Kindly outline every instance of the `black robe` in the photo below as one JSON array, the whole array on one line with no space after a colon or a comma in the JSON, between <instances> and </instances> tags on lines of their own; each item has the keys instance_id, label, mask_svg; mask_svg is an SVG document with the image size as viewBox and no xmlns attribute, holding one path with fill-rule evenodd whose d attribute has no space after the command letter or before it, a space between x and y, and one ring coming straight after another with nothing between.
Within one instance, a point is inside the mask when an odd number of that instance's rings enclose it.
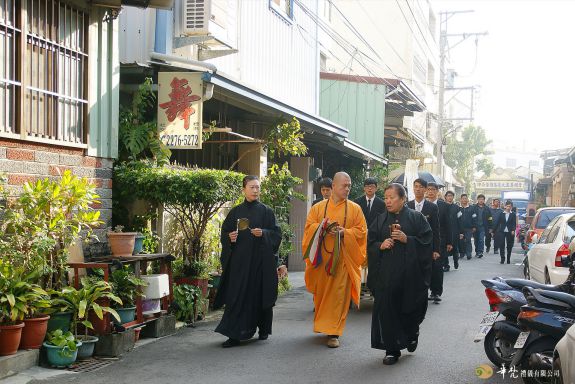
<instances>
[{"instance_id":1,"label":"black robe","mask_svg":"<svg viewBox=\"0 0 575 384\"><path fill-rule=\"evenodd\" d=\"M221 233L222 252L221 259L223 270L221 282L214 303L215 310L225 305L225 310L221 321L215 331L233 339L242 340L250 339L255 334L256 328L260 327L260 332L271 334L271 312L277 298L278 279L277 274L277 254L281 240L281 230L271 209L258 201L249 202L245 201L230 211L223 223ZM250 228L259 228L263 229L263 235L259 238L252 235L249 229L240 231L236 243L230 243L229 234L237 229L237 221L241 218L248 218Z\"/></svg>"},{"instance_id":2,"label":"black robe","mask_svg":"<svg viewBox=\"0 0 575 384\"><path fill-rule=\"evenodd\" d=\"M369 271L367 284L374 296L374 306L372 316L372 329L371 338L372 348L396 351L406 348L409 343L419 331L419 326L424 319L427 308L427 294L431 278L432 258L432 245L433 235L430 225L422 214L405 206L398 214L385 212L378 216L369 228L368 235L368 265ZM401 229L407 236L407 245L396 240L393 249L384 251L380 250L381 243L391 235L389 226L393 223L401 224Z\"/></svg>"}]
</instances>

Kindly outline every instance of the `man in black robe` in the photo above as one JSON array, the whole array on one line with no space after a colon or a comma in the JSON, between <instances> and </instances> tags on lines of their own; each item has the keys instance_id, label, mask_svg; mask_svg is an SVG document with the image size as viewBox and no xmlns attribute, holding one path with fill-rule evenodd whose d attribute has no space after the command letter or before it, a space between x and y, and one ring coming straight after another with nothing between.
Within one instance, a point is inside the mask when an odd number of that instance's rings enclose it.
<instances>
[{"instance_id":1,"label":"man in black robe","mask_svg":"<svg viewBox=\"0 0 575 384\"><path fill-rule=\"evenodd\" d=\"M244 181L244 194L246 198L242 204L232 208L223 223L221 233L222 253L221 258L223 269L222 280L214 304L215 309L225 306L225 310L221 321L215 331L229 337L223 344L224 348L239 345L240 341L252 338L258 327L260 340L265 340L272 331L273 307L277 298L278 279L277 266L278 262L277 254L281 240L281 230L271 209L258 201L259 195L259 180L254 176L245 176ZM238 219L249 219L249 228L240 229Z\"/></svg>"},{"instance_id":2,"label":"man in black robe","mask_svg":"<svg viewBox=\"0 0 575 384\"><path fill-rule=\"evenodd\" d=\"M427 295L431 279L433 234L430 225L422 214L405 206L405 189L400 185L394 183L387 187L385 193L386 210L371 225L368 232L368 264L369 268L368 285L375 298L372 319L371 344L373 348L386 350L386 356L383 362L387 365L395 364L401 354L401 350L405 348L411 353L418 347L419 327L425 316L428 304ZM391 224L399 224L401 228L391 231Z\"/></svg>"},{"instance_id":3,"label":"man in black robe","mask_svg":"<svg viewBox=\"0 0 575 384\"><path fill-rule=\"evenodd\" d=\"M318 198L312 202L312 206L326 199L329 199L332 193L332 186L333 182L331 178L327 177L320 180L319 184L321 197Z\"/></svg>"}]
</instances>

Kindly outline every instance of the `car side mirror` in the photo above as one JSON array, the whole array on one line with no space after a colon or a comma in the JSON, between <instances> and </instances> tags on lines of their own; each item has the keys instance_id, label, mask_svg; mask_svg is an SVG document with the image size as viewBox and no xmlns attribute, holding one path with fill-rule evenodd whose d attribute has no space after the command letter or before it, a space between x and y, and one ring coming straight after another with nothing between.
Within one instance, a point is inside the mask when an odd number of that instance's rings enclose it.
<instances>
[{"instance_id":1,"label":"car side mirror","mask_svg":"<svg viewBox=\"0 0 575 384\"><path fill-rule=\"evenodd\" d=\"M532 237L532 243L537 244L539 239L538 234L534 234Z\"/></svg>"}]
</instances>

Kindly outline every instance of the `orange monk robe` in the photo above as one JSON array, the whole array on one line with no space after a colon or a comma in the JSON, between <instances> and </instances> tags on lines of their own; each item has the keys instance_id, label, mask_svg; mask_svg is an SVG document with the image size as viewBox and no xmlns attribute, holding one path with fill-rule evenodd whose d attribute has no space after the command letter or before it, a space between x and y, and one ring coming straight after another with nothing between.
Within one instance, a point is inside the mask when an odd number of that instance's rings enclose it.
<instances>
[{"instance_id":1,"label":"orange monk robe","mask_svg":"<svg viewBox=\"0 0 575 384\"><path fill-rule=\"evenodd\" d=\"M351 300L359 306L359 301L361 286L361 266L366 258L366 245L367 237L366 220L359 205L350 200L342 201L337 204L331 199L319 202L312 207L307 217L302 247L305 252L315 232L325 215L330 221L337 221L341 227L344 223L345 207L347 203L347 218L345 222L345 232L343 236L339 262L334 276L329 276L325 270L325 266L331 256L322 248L322 263L316 267L312 266L308 258L306 261L305 279L307 290L314 295L315 316L314 321L314 332L323 333L329 335L342 335ZM324 241L325 247L328 251L334 250L335 236L329 234Z\"/></svg>"}]
</instances>

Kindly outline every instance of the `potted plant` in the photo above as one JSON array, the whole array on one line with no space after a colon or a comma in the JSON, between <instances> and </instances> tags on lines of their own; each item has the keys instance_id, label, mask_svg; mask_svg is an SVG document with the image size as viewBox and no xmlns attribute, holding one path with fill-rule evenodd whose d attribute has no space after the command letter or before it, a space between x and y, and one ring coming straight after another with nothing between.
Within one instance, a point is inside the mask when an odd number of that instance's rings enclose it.
<instances>
[{"instance_id":1,"label":"potted plant","mask_svg":"<svg viewBox=\"0 0 575 384\"><path fill-rule=\"evenodd\" d=\"M28 309L24 319L25 326L22 331L21 341L19 348L22 349L38 349L41 347L47 332L47 328L50 317L46 312L51 306L51 302L49 294L36 285L32 284L30 287L31 291L28 297Z\"/></svg>"},{"instance_id":2,"label":"potted plant","mask_svg":"<svg viewBox=\"0 0 575 384\"><path fill-rule=\"evenodd\" d=\"M110 278L111 285L114 293L120 298L121 302L113 304L114 307L119 316L115 321L116 322L122 324L128 323L134 320L136 308L136 299L139 297L144 297L141 291L141 287L145 287L147 284L143 279L137 278L132 271L130 266L126 265L113 271Z\"/></svg>"},{"instance_id":3,"label":"potted plant","mask_svg":"<svg viewBox=\"0 0 575 384\"><path fill-rule=\"evenodd\" d=\"M16 269L11 265L0 260L0 356L15 354L20 344L21 336L24 325L23 319L30 310L29 305L35 300L47 296L47 293L38 286L34 284L29 283L29 276L25 276L22 270Z\"/></svg>"},{"instance_id":4,"label":"potted plant","mask_svg":"<svg viewBox=\"0 0 575 384\"><path fill-rule=\"evenodd\" d=\"M123 232L123 226L117 225L112 232L110 229L107 233L108 240L113 256L119 257L124 256L128 256L132 255L134 250L135 244L136 232Z\"/></svg>"},{"instance_id":5,"label":"potted plant","mask_svg":"<svg viewBox=\"0 0 575 384\"><path fill-rule=\"evenodd\" d=\"M67 367L76 361L79 349L82 345L81 341L77 340L71 332L64 332L59 329L48 334L47 341L42 344L47 349L47 358L50 365L56 367Z\"/></svg>"},{"instance_id":6,"label":"potted plant","mask_svg":"<svg viewBox=\"0 0 575 384\"><path fill-rule=\"evenodd\" d=\"M98 337L88 335L88 330L93 328L92 322L87 319L91 312L95 313L98 319L103 320L105 312L111 314L114 318L119 319L118 313L113 309L108 306L102 306L97 302L106 299L121 304L122 300L112 293L112 288L110 284L102 280L96 280L85 277L81 279L82 288L78 290L72 287L67 287L62 290L53 301L54 304L68 307L73 311L72 324L75 334L76 339L82 343L78 352L78 357L82 359L91 357L93 353L95 344L98 340ZM84 328L84 335L80 336L78 332L80 323Z\"/></svg>"}]
</instances>

